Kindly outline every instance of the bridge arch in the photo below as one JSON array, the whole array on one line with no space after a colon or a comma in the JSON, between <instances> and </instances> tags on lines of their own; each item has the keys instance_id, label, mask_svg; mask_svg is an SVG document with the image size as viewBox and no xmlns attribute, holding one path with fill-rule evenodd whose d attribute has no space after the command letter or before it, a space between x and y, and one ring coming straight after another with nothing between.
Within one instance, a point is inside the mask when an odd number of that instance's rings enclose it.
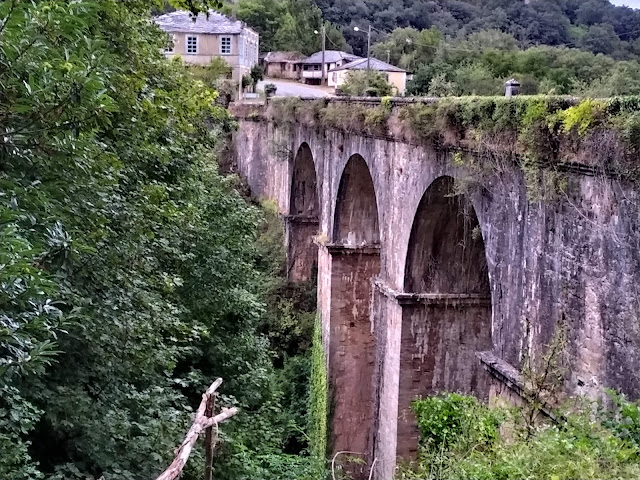
<instances>
[{"instance_id":1,"label":"bridge arch","mask_svg":"<svg viewBox=\"0 0 640 480\"><path fill-rule=\"evenodd\" d=\"M475 353L491 349L491 295L484 241L476 213L468 197L457 191L454 179L448 175L436 179L426 190L416 211L409 240L405 269L404 292L399 298L402 309L397 455L403 458L412 458L417 450L418 433L410 406L413 399L419 396L428 396L441 391L454 391L474 395L483 399L488 397L488 378L480 365Z\"/></svg>"},{"instance_id":2,"label":"bridge arch","mask_svg":"<svg viewBox=\"0 0 640 480\"><path fill-rule=\"evenodd\" d=\"M380 273L380 235L377 202L373 181L367 164L361 155L355 154L350 157L342 173L336 199L332 237L333 242L327 247L331 257L331 283L329 355L331 393L333 401L333 410L331 432L331 442L334 452L343 451L360 452L368 458L372 450L374 415L373 380L375 360L375 339L371 332L370 319L370 307L372 292L372 278ZM355 479L363 477L363 471L355 471L351 473Z\"/></svg>"},{"instance_id":3,"label":"bridge arch","mask_svg":"<svg viewBox=\"0 0 640 480\"><path fill-rule=\"evenodd\" d=\"M380 245L380 235L377 202L373 181L369 168L361 155L355 154L350 157L341 175L334 213L333 239L335 243L352 246L369 245Z\"/></svg>"},{"instance_id":4,"label":"bridge arch","mask_svg":"<svg viewBox=\"0 0 640 480\"><path fill-rule=\"evenodd\" d=\"M318 234L320 210L318 196L318 184L316 170L312 152L307 143L302 143L297 152L293 162L289 204L289 214L287 218L287 242L288 276L291 281L298 283L312 280L317 273L318 251L313 239Z\"/></svg>"}]
</instances>

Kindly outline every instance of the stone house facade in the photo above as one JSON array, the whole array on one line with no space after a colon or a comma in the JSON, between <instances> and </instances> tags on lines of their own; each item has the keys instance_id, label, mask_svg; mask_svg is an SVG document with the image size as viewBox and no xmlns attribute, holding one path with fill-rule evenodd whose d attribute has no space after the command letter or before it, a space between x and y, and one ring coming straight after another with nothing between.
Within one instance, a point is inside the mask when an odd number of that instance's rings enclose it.
<instances>
[{"instance_id":1,"label":"stone house facade","mask_svg":"<svg viewBox=\"0 0 640 480\"><path fill-rule=\"evenodd\" d=\"M164 31L170 35L169 41L164 51L165 56L169 58L179 55L185 63L206 66L216 57L223 58L232 69L232 78L238 81L250 72L252 67L258 63L259 45L259 34L242 22L233 19L212 10L208 14L200 13L196 18L188 11L176 11L156 17L155 22Z\"/></svg>"}]
</instances>

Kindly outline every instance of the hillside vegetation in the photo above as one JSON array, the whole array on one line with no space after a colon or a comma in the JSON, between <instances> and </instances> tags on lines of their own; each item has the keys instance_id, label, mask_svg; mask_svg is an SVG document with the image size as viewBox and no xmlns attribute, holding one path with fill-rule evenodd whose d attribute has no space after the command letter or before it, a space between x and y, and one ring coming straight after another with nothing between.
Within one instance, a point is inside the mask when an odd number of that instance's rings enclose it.
<instances>
[{"instance_id":1,"label":"hillside vegetation","mask_svg":"<svg viewBox=\"0 0 640 480\"><path fill-rule=\"evenodd\" d=\"M353 30L357 26L363 30L372 24L372 55L415 73L415 80L409 84L408 94L441 96L454 95L490 95L502 93L505 81L514 76L523 84L523 94L567 94L593 96L640 94L640 12L626 7L617 7L605 0L536 0L526 1L394 0L240 0L226 9L261 32L261 50L299 50L309 55L321 48L320 36L314 33L325 19L328 26L327 49L342 49L366 56L367 34Z\"/></svg>"}]
</instances>

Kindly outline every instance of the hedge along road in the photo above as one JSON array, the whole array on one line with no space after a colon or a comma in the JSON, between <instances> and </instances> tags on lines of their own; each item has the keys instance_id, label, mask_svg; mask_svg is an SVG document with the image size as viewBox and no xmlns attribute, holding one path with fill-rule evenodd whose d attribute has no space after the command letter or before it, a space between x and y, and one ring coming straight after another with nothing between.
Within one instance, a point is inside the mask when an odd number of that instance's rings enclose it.
<instances>
[{"instance_id":1,"label":"hedge along road","mask_svg":"<svg viewBox=\"0 0 640 480\"><path fill-rule=\"evenodd\" d=\"M303 84L292 80L290 81L279 79L266 78L265 80L258 82L257 89L259 91L264 91L264 85L271 83L277 86L276 96L295 97L326 97L331 95L333 90L327 87L323 87Z\"/></svg>"}]
</instances>

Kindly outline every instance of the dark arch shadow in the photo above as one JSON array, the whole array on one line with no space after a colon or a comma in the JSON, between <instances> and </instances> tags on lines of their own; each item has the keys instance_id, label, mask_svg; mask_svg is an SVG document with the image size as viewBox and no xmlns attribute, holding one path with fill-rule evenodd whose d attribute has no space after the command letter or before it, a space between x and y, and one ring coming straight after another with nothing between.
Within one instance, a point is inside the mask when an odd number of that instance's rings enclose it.
<instances>
[{"instance_id":1,"label":"dark arch shadow","mask_svg":"<svg viewBox=\"0 0 640 480\"><path fill-rule=\"evenodd\" d=\"M490 288L483 237L474 208L465 196L456 192L454 178L445 176L435 180L424 193L416 213L409 242L405 272L405 292L399 299L403 309L402 322L399 394L398 439L397 455L408 460L415 457L418 444L418 433L410 407L413 398L435 394L442 391L452 391L475 395L483 400L488 397L488 377L481 367L475 353L491 349L491 311Z\"/></svg>"},{"instance_id":2,"label":"dark arch shadow","mask_svg":"<svg viewBox=\"0 0 640 480\"><path fill-rule=\"evenodd\" d=\"M370 306L372 294L372 278L380 273L380 239L377 204L372 178L366 163L360 155L353 155L347 163L341 178L336 202L333 233L334 243L327 246L331 256L331 287L329 353L329 367L330 391L333 404L333 412L331 426L331 447L333 452L346 451L363 453L370 467L375 412L374 408L373 380L376 350L370 324ZM365 478L370 468L365 464L353 468L350 473L354 479Z\"/></svg>"},{"instance_id":3,"label":"dark arch shadow","mask_svg":"<svg viewBox=\"0 0 640 480\"><path fill-rule=\"evenodd\" d=\"M317 272L318 252L314 239L318 232L319 224L319 209L317 177L312 153L307 143L302 143L294 159L291 185L289 214L287 218L287 255L288 279L296 284L313 280Z\"/></svg>"},{"instance_id":4,"label":"dark arch shadow","mask_svg":"<svg viewBox=\"0 0 640 480\"><path fill-rule=\"evenodd\" d=\"M318 217L319 213L317 186L317 179L315 167L311 150L307 143L303 143L298 150L294 160L292 180L292 186L290 196L290 215L302 215Z\"/></svg>"},{"instance_id":5,"label":"dark arch shadow","mask_svg":"<svg viewBox=\"0 0 640 480\"><path fill-rule=\"evenodd\" d=\"M405 292L416 293L447 293L490 294L488 271L483 238L475 211L464 195L456 194L454 180L446 175L435 180L426 191L422 198L415 215L410 238L405 271Z\"/></svg>"},{"instance_id":6,"label":"dark arch shadow","mask_svg":"<svg viewBox=\"0 0 640 480\"><path fill-rule=\"evenodd\" d=\"M379 245L380 239L378 213L373 181L367 165L362 156L355 154L350 158L345 167L341 178L336 202L333 233L334 243L353 246L370 245Z\"/></svg>"}]
</instances>

